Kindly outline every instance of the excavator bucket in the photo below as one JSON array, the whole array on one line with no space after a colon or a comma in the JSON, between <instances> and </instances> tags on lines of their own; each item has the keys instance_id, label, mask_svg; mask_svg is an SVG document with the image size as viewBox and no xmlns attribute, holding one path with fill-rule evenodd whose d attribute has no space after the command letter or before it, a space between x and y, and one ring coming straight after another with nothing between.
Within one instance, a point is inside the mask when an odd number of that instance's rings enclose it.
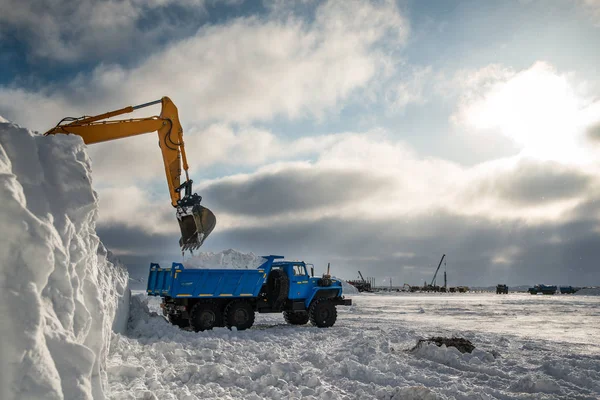
<instances>
[{"instance_id":1,"label":"excavator bucket","mask_svg":"<svg viewBox=\"0 0 600 400\"><path fill-rule=\"evenodd\" d=\"M179 212L177 216L179 221L181 233L180 244L182 251L199 249L205 240L213 230L216 224L216 217L210 210L198 204L197 204L192 207L191 213L186 215L181 215Z\"/></svg>"}]
</instances>

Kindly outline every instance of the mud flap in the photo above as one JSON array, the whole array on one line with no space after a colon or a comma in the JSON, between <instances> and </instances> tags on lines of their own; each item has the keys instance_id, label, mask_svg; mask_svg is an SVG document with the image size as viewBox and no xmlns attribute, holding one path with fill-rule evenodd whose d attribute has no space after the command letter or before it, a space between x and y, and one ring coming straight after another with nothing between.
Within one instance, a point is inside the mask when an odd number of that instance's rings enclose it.
<instances>
[{"instance_id":1,"label":"mud flap","mask_svg":"<svg viewBox=\"0 0 600 400\"><path fill-rule=\"evenodd\" d=\"M210 210L198 204L193 206L191 214L186 215L182 215L178 212L177 216L179 221L181 236L179 243L182 251L193 250L201 247L205 239L207 238L214 228L216 224L216 217Z\"/></svg>"}]
</instances>

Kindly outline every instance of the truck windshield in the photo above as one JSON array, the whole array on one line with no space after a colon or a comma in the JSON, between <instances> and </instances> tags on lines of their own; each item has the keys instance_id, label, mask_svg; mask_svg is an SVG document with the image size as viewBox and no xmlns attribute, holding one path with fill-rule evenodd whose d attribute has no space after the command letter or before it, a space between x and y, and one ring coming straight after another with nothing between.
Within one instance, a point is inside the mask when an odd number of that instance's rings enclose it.
<instances>
[{"instance_id":1,"label":"truck windshield","mask_svg":"<svg viewBox=\"0 0 600 400\"><path fill-rule=\"evenodd\" d=\"M295 277L296 276L304 276L306 275L305 268L303 265L294 265L293 268Z\"/></svg>"}]
</instances>

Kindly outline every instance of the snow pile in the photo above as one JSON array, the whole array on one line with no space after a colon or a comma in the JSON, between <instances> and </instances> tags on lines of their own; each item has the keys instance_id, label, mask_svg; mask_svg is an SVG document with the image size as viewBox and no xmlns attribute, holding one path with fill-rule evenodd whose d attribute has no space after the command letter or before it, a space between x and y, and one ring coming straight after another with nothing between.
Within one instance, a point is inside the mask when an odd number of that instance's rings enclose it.
<instances>
[{"instance_id":1,"label":"snow pile","mask_svg":"<svg viewBox=\"0 0 600 400\"><path fill-rule=\"evenodd\" d=\"M585 296L600 296L600 287L595 287L593 288L583 288L574 293L574 295Z\"/></svg>"},{"instance_id":2,"label":"snow pile","mask_svg":"<svg viewBox=\"0 0 600 400\"><path fill-rule=\"evenodd\" d=\"M108 254L96 234L97 197L91 186L90 163L82 139L74 136L42 137L10 123L0 121L0 225L2 232L0 243L0 360L0 398L4 400L29 398L60 399L104 399L105 367L112 330L124 332L128 306L127 272L107 260Z\"/></svg>"},{"instance_id":3,"label":"snow pile","mask_svg":"<svg viewBox=\"0 0 600 400\"><path fill-rule=\"evenodd\" d=\"M359 293L358 289L354 286L343 280L340 280L342 284L342 291L344 295L350 295L359 294Z\"/></svg>"},{"instance_id":4,"label":"snow pile","mask_svg":"<svg viewBox=\"0 0 600 400\"><path fill-rule=\"evenodd\" d=\"M183 263L185 268L202 269L255 269L266 261L262 256L258 256L251 252L249 253L243 253L233 249L230 249L219 252L202 252L184 261Z\"/></svg>"}]
</instances>

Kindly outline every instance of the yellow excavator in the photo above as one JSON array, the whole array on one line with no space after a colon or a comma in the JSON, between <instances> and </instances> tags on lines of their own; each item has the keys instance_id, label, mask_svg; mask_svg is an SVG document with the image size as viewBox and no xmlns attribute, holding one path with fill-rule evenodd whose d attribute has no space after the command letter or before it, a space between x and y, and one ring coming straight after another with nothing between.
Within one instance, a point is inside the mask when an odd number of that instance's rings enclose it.
<instances>
[{"instance_id":1,"label":"yellow excavator","mask_svg":"<svg viewBox=\"0 0 600 400\"><path fill-rule=\"evenodd\" d=\"M197 194L192 192L192 181L188 174L188 167L183 138L183 130L179 120L177 107L167 96L162 99L135 106L130 106L117 110L94 116L83 116L78 118L68 117L64 118L53 128L48 131L43 135L64 134L73 134L81 136L86 144L90 144L123 138L157 131L167 179L172 206L176 208L176 214L180 227L181 234L180 245L183 252L199 248L215 227L216 219L213 213L208 209L200 205L202 198ZM144 118L121 120L107 120L113 117L124 114L159 103L163 105L160 115ZM185 173L185 181L181 184L180 179L182 167Z\"/></svg>"}]
</instances>

